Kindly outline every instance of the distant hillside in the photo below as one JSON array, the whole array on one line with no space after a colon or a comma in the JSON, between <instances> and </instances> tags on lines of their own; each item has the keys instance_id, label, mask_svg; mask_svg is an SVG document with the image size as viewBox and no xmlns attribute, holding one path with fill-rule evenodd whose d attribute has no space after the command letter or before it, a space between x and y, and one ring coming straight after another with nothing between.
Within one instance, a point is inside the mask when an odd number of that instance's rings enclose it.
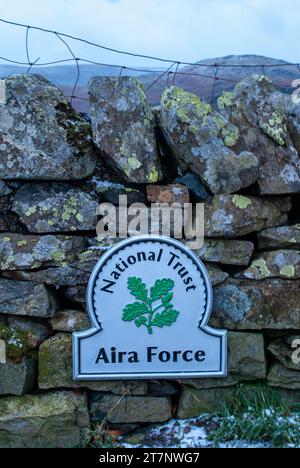
<instances>
[{"instance_id":1,"label":"distant hillside","mask_svg":"<svg viewBox=\"0 0 300 468\"><path fill-rule=\"evenodd\" d=\"M205 65L219 64L221 66L218 70L214 93L215 100L224 90L228 91L233 89L236 82L254 73L265 74L271 78L278 88L283 92L289 93L293 91L291 84L293 80L300 79L300 73L297 66L290 66L284 61L255 55L232 56L203 60L194 65L180 68L179 72L185 74L177 74L175 84L188 91L193 92L209 102L212 100L213 88L213 78L217 68ZM119 67L113 67L82 64L80 68L80 75L76 95L83 100L74 100L74 105L79 111L88 112L88 102L84 100L88 96L87 89L87 83L92 76L117 76L121 73ZM32 73L39 73L61 88L67 97L71 94L77 74L76 65L63 65L40 68L36 67L32 69ZM167 84L167 78L163 77L153 86L149 90L149 97L153 105L159 105L161 95ZM145 74L140 71L131 71L126 69L122 71L122 75L137 76L147 87L158 78L161 72ZM12 65L0 65L0 78L13 74L26 72L28 68ZM243 64L243 68L235 67ZM173 76L168 82L173 82ZM151 67L151 71L158 70ZM265 69L262 64L268 65ZM250 65L258 65L253 67Z\"/></svg>"}]
</instances>

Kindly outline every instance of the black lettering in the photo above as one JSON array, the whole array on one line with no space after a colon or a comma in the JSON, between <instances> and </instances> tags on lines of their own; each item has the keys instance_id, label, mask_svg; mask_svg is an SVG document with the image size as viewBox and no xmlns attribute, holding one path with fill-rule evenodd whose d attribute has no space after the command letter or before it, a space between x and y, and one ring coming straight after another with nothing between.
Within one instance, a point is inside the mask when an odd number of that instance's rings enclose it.
<instances>
[{"instance_id":1,"label":"black lettering","mask_svg":"<svg viewBox=\"0 0 300 468\"><path fill-rule=\"evenodd\" d=\"M148 258L148 261L155 261L155 259L156 257L154 252L150 252L150 254Z\"/></svg>"},{"instance_id":2,"label":"black lettering","mask_svg":"<svg viewBox=\"0 0 300 468\"><path fill-rule=\"evenodd\" d=\"M147 362L152 362L152 358L157 354L152 351L159 349L156 347L148 347L147 350Z\"/></svg>"},{"instance_id":3,"label":"black lettering","mask_svg":"<svg viewBox=\"0 0 300 468\"><path fill-rule=\"evenodd\" d=\"M164 249L160 249L160 251L158 257L157 262L160 262L161 258L162 258L163 250Z\"/></svg>"},{"instance_id":4,"label":"black lettering","mask_svg":"<svg viewBox=\"0 0 300 468\"><path fill-rule=\"evenodd\" d=\"M196 290L196 286L194 285L190 286L189 285L186 289L186 293L187 292L190 290Z\"/></svg>"},{"instance_id":5,"label":"black lettering","mask_svg":"<svg viewBox=\"0 0 300 468\"><path fill-rule=\"evenodd\" d=\"M123 270L119 264L116 264L116 269L121 272L124 272L125 270L124 268Z\"/></svg>"},{"instance_id":6,"label":"black lettering","mask_svg":"<svg viewBox=\"0 0 300 468\"><path fill-rule=\"evenodd\" d=\"M104 285L101 289L101 291L107 292L112 294L115 293L108 288L110 288L116 284L115 281L114 281L103 279L103 282L106 283L107 283L105 287Z\"/></svg>"},{"instance_id":7,"label":"black lettering","mask_svg":"<svg viewBox=\"0 0 300 468\"><path fill-rule=\"evenodd\" d=\"M125 268L126 270L128 267L128 266L126 262L120 258L119 261L120 259L121 263Z\"/></svg>"},{"instance_id":8,"label":"black lettering","mask_svg":"<svg viewBox=\"0 0 300 468\"><path fill-rule=\"evenodd\" d=\"M133 256L129 256L127 260L130 265L134 265L136 262L137 261L135 257Z\"/></svg>"},{"instance_id":9,"label":"black lettering","mask_svg":"<svg viewBox=\"0 0 300 468\"><path fill-rule=\"evenodd\" d=\"M172 252L170 252L171 258L168 264L168 266L171 266L173 262L175 259L176 257L177 259L181 258Z\"/></svg>"},{"instance_id":10,"label":"black lettering","mask_svg":"<svg viewBox=\"0 0 300 468\"><path fill-rule=\"evenodd\" d=\"M192 351L190 350L188 350L184 352L183 355L183 360L187 362L190 362L194 359L191 357L189 358L188 356L192 354Z\"/></svg>"},{"instance_id":11,"label":"black lettering","mask_svg":"<svg viewBox=\"0 0 300 468\"><path fill-rule=\"evenodd\" d=\"M162 362L169 362L171 357L170 353L167 351L163 351L159 353L159 360Z\"/></svg>"},{"instance_id":12,"label":"black lettering","mask_svg":"<svg viewBox=\"0 0 300 468\"><path fill-rule=\"evenodd\" d=\"M116 363L116 349L117 348L113 347L111 349L111 361L113 364Z\"/></svg>"},{"instance_id":13,"label":"black lettering","mask_svg":"<svg viewBox=\"0 0 300 468\"><path fill-rule=\"evenodd\" d=\"M123 357L125 358L127 353L125 352L119 352L118 355L118 361L119 363L123 363Z\"/></svg>"},{"instance_id":14,"label":"black lettering","mask_svg":"<svg viewBox=\"0 0 300 468\"><path fill-rule=\"evenodd\" d=\"M200 350L195 353L195 357L196 361L201 362L203 362L205 360L206 354L204 351Z\"/></svg>"},{"instance_id":15,"label":"black lettering","mask_svg":"<svg viewBox=\"0 0 300 468\"><path fill-rule=\"evenodd\" d=\"M111 276L116 280L118 280L120 277L121 276L120 273L118 273L114 271L114 272L111 273Z\"/></svg>"},{"instance_id":16,"label":"black lettering","mask_svg":"<svg viewBox=\"0 0 300 468\"><path fill-rule=\"evenodd\" d=\"M181 354L181 351L174 351L173 354L173 362L178 362L178 358Z\"/></svg>"},{"instance_id":17,"label":"black lettering","mask_svg":"<svg viewBox=\"0 0 300 468\"><path fill-rule=\"evenodd\" d=\"M188 276L188 272L184 267L182 268L178 271L179 276L183 279L187 274Z\"/></svg>"},{"instance_id":18,"label":"black lettering","mask_svg":"<svg viewBox=\"0 0 300 468\"><path fill-rule=\"evenodd\" d=\"M128 353L128 359L129 363L138 363L139 361L138 357L138 353L134 351Z\"/></svg>"},{"instance_id":19,"label":"black lettering","mask_svg":"<svg viewBox=\"0 0 300 468\"><path fill-rule=\"evenodd\" d=\"M101 360L105 361L103 362L107 364L109 363L109 360L106 353L105 348L101 348L99 352L98 356L96 360L96 364L98 364Z\"/></svg>"},{"instance_id":20,"label":"black lettering","mask_svg":"<svg viewBox=\"0 0 300 468\"><path fill-rule=\"evenodd\" d=\"M145 252L138 252L137 254L138 262L144 261L148 260L146 258L146 256Z\"/></svg>"},{"instance_id":21,"label":"black lettering","mask_svg":"<svg viewBox=\"0 0 300 468\"><path fill-rule=\"evenodd\" d=\"M184 284L187 285L189 284L194 280L190 277L188 277L188 278L184 280Z\"/></svg>"}]
</instances>

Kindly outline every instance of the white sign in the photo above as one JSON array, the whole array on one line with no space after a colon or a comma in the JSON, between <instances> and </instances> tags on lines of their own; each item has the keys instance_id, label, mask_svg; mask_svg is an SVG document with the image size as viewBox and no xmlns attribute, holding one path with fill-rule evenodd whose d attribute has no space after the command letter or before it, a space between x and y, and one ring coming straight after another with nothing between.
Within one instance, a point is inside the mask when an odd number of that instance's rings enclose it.
<instances>
[{"instance_id":1,"label":"white sign","mask_svg":"<svg viewBox=\"0 0 300 468\"><path fill-rule=\"evenodd\" d=\"M87 331L74 333L73 340L74 368L74 379L79 380L145 379L170 378L226 377L227 373L227 331L214 330L207 325L210 316L212 303L212 287L207 271L197 256L178 241L162 237L144 236L129 239L119 243L105 254L97 264L90 279L87 296L88 311L93 328Z\"/></svg>"}]
</instances>

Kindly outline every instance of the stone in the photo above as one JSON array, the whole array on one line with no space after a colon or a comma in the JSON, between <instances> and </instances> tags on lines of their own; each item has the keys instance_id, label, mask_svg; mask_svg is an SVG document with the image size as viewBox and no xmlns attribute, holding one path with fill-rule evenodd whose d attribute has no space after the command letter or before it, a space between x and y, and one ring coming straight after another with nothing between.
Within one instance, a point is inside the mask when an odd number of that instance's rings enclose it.
<instances>
[{"instance_id":1,"label":"stone","mask_svg":"<svg viewBox=\"0 0 300 468\"><path fill-rule=\"evenodd\" d=\"M13 191L4 181L0 181L0 197L6 196L12 193Z\"/></svg>"},{"instance_id":2,"label":"stone","mask_svg":"<svg viewBox=\"0 0 300 468\"><path fill-rule=\"evenodd\" d=\"M79 393L62 391L38 395L27 395L20 397L6 397L0 399L0 448L70 448L79 447L87 437L90 429L89 417L86 396Z\"/></svg>"},{"instance_id":3,"label":"stone","mask_svg":"<svg viewBox=\"0 0 300 468\"><path fill-rule=\"evenodd\" d=\"M72 332L89 329L91 328L91 324L87 314L88 313L77 310L62 310L57 312L53 318L50 321L51 326L54 331L65 332Z\"/></svg>"},{"instance_id":4,"label":"stone","mask_svg":"<svg viewBox=\"0 0 300 468\"><path fill-rule=\"evenodd\" d=\"M268 347L268 351L285 367L292 370L300 371L300 362L294 362L293 358L294 352L295 354L296 349L292 344L297 340L298 343L300 343L300 335L293 335L291 336L287 336L283 337L271 342Z\"/></svg>"},{"instance_id":5,"label":"stone","mask_svg":"<svg viewBox=\"0 0 300 468\"><path fill-rule=\"evenodd\" d=\"M188 189L194 196L198 202L202 202L208 199L208 194L206 190L199 177L195 174L191 172L187 172L187 173L180 177L176 178L176 183L186 186Z\"/></svg>"},{"instance_id":6,"label":"stone","mask_svg":"<svg viewBox=\"0 0 300 468\"><path fill-rule=\"evenodd\" d=\"M190 202L189 191L185 186L178 184L173 184L167 186L149 185L146 187L147 193L147 198L149 203L168 204L168 205L177 204L182 207L186 204Z\"/></svg>"},{"instance_id":7,"label":"stone","mask_svg":"<svg viewBox=\"0 0 300 468\"><path fill-rule=\"evenodd\" d=\"M101 421L105 419L110 423L114 424L121 423L151 423L168 421L171 417L171 406L170 399L166 397L138 396L127 396L125 394L122 398L110 395L100 395L94 392L91 397L90 406L91 410L90 411L92 421Z\"/></svg>"},{"instance_id":8,"label":"stone","mask_svg":"<svg viewBox=\"0 0 300 468\"><path fill-rule=\"evenodd\" d=\"M218 265L214 264L205 263L205 267L207 268L210 278L212 285L215 286L222 283L228 278L229 278L229 274L223 271Z\"/></svg>"},{"instance_id":9,"label":"stone","mask_svg":"<svg viewBox=\"0 0 300 468\"><path fill-rule=\"evenodd\" d=\"M285 329L296 330L300 329L300 280L291 280L271 279L258 281L230 279L225 282L215 287L214 292L213 310L210 323L213 327L224 328L231 330L281 330Z\"/></svg>"},{"instance_id":10,"label":"stone","mask_svg":"<svg viewBox=\"0 0 300 468\"><path fill-rule=\"evenodd\" d=\"M185 385L198 389L206 389L218 387L229 387L240 382L262 380L266 378L266 360L264 344L264 339L263 334L255 333L228 332L228 377L216 379L188 379L182 382Z\"/></svg>"},{"instance_id":11,"label":"stone","mask_svg":"<svg viewBox=\"0 0 300 468\"><path fill-rule=\"evenodd\" d=\"M300 278L300 251L292 250L278 250L274 251L264 252L255 256L255 257L248 269L241 273L235 275L236 278L242 278L255 280L259 280L269 278L298 279Z\"/></svg>"},{"instance_id":12,"label":"stone","mask_svg":"<svg viewBox=\"0 0 300 468\"><path fill-rule=\"evenodd\" d=\"M287 123L288 131L290 135L294 145L297 150L298 154L300 154L300 107L299 103L294 102L292 95L284 95L286 114L287 112Z\"/></svg>"},{"instance_id":13,"label":"stone","mask_svg":"<svg viewBox=\"0 0 300 468\"><path fill-rule=\"evenodd\" d=\"M104 180L98 177L93 177L91 182L92 186L97 194L106 202L111 203L115 205L119 205L119 196L127 196L127 201L128 205L135 203L140 203L147 204L147 198L145 193L140 190L118 183L112 182L108 180Z\"/></svg>"},{"instance_id":14,"label":"stone","mask_svg":"<svg viewBox=\"0 0 300 468\"><path fill-rule=\"evenodd\" d=\"M118 395L130 394L135 395L143 395L147 393L147 382L143 381L74 381L73 377L72 340L72 334L59 333L46 341L39 347L39 376L38 381L40 389L45 390L64 387L67 388L85 388L96 391L111 393Z\"/></svg>"},{"instance_id":15,"label":"stone","mask_svg":"<svg viewBox=\"0 0 300 468\"><path fill-rule=\"evenodd\" d=\"M260 163L260 174L257 181L261 194L268 195L298 193L300 189L300 163L297 151L288 132L288 117L286 112L284 95L277 91L271 81L266 76L254 75L238 83L233 93L226 93L218 99L219 108L223 115L231 121L239 130L240 139L237 146L240 151L250 151L256 155Z\"/></svg>"},{"instance_id":16,"label":"stone","mask_svg":"<svg viewBox=\"0 0 300 468\"><path fill-rule=\"evenodd\" d=\"M235 387L202 389L194 389L186 386L182 391L180 397L177 415L177 419L187 419L197 417L204 413L215 413L223 410L225 405L229 403L233 398L235 394Z\"/></svg>"},{"instance_id":17,"label":"stone","mask_svg":"<svg viewBox=\"0 0 300 468\"><path fill-rule=\"evenodd\" d=\"M292 207L290 198L261 199L256 197L248 197L241 195L222 195L213 197L210 201L205 204L205 237L219 237L232 238L246 235L270 227L286 224L288 217L288 213Z\"/></svg>"},{"instance_id":18,"label":"stone","mask_svg":"<svg viewBox=\"0 0 300 468\"><path fill-rule=\"evenodd\" d=\"M92 79L89 84L90 112L92 122L94 141L101 151L114 165L120 171L127 181L143 184L152 183L157 183L162 177L154 131L155 123L154 116L143 86L136 78L122 76L124 77L97 77Z\"/></svg>"},{"instance_id":19,"label":"stone","mask_svg":"<svg viewBox=\"0 0 300 468\"><path fill-rule=\"evenodd\" d=\"M245 266L249 265L250 260L252 256L254 249L254 243L246 241L231 240L209 239L204 240L204 245L201 249L198 254L200 258L206 262L219 263L229 265L241 266Z\"/></svg>"},{"instance_id":20,"label":"stone","mask_svg":"<svg viewBox=\"0 0 300 468\"><path fill-rule=\"evenodd\" d=\"M51 185L39 184L25 185L17 191L12 209L20 218L20 222L27 227L30 233L47 233L95 230L97 222L96 212L98 204L98 199L94 196L79 189L68 185L54 183Z\"/></svg>"},{"instance_id":21,"label":"stone","mask_svg":"<svg viewBox=\"0 0 300 468\"><path fill-rule=\"evenodd\" d=\"M86 286L79 285L77 286L70 286L65 288L63 292L66 299L73 302L78 305L80 305L84 307L86 306Z\"/></svg>"},{"instance_id":22,"label":"stone","mask_svg":"<svg viewBox=\"0 0 300 468\"><path fill-rule=\"evenodd\" d=\"M300 390L300 372L296 370L291 370L276 362L271 368L267 377L267 381L270 386L296 390Z\"/></svg>"},{"instance_id":23,"label":"stone","mask_svg":"<svg viewBox=\"0 0 300 468\"><path fill-rule=\"evenodd\" d=\"M40 319L31 318L25 317L25 318L14 316L8 316L8 323L10 328L19 330L25 333L27 338L28 346L32 349L36 348L51 335L51 331L49 325L45 322Z\"/></svg>"},{"instance_id":24,"label":"stone","mask_svg":"<svg viewBox=\"0 0 300 468\"><path fill-rule=\"evenodd\" d=\"M68 263L63 261L59 267L47 268L35 271L27 271L7 272L3 273L6 277L21 281L30 281L36 284L43 283L47 285L62 286L72 286L83 285L86 287L93 269L105 250L100 248L95 250L90 249L80 253L76 258Z\"/></svg>"},{"instance_id":25,"label":"stone","mask_svg":"<svg viewBox=\"0 0 300 468\"><path fill-rule=\"evenodd\" d=\"M0 364L0 395L15 395L19 396L31 391L35 383L36 375L36 361L29 358L25 357L19 362L15 362L11 360L7 360L7 362L3 364ZM1 405L1 399L0 401L0 407Z\"/></svg>"},{"instance_id":26,"label":"stone","mask_svg":"<svg viewBox=\"0 0 300 468\"><path fill-rule=\"evenodd\" d=\"M3 216L0 215L0 232L6 232L9 228L9 227L6 221Z\"/></svg>"},{"instance_id":27,"label":"stone","mask_svg":"<svg viewBox=\"0 0 300 468\"><path fill-rule=\"evenodd\" d=\"M19 234L4 233L0 235L0 270L16 270L23 269L27 270L50 266L60 266L65 262L70 262L76 253L82 252L87 245L87 241L81 237L59 236L48 235L44 236L30 236Z\"/></svg>"},{"instance_id":28,"label":"stone","mask_svg":"<svg viewBox=\"0 0 300 468\"><path fill-rule=\"evenodd\" d=\"M258 233L258 244L260 250L275 249L300 249L300 224L289 226L283 226L272 228L266 229Z\"/></svg>"},{"instance_id":29,"label":"stone","mask_svg":"<svg viewBox=\"0 0 300 468\"><path fill-rule=\"evenodd\" d=\"M19 179L30 180L70 180L81 179L92 175L96 164L96 156L92 146L92 139L91 128L72 107L59 89L54 86L44 78L38 75L25 74L11 76L4 81L6 96L5 102L0 102L0 168L1 178L7 180Z\"/></svg>"},{"instance_id":30,"label":"stone","mask_svg":"<svg viewBox=\"0 0 300 468\"><path fill-rule=\"evenodd\" d=\"M48 318L54 315L56 308L56 303L54 298L48 289L44 285L27 282L13 281L0 278L0 314L26 316Z\"/></svg>"},{"instance_id":31,"label":"stone","mask_svg":"<svg viewBox=\"0 0 300 468\"><path fill-rule=\"evenodd\" d=\"M239 139L239 130L218 112L194 94L188 93L172 85L166 89L162 96L161 109L159 123L166 141L177 161L181 171L185 172L190 170L199 176L202 182L213 194L234 193L245 187L252 185L258 179L260 163L254 154L246 151L237 155L232 149Z\"/></svg>"}]
</instances>

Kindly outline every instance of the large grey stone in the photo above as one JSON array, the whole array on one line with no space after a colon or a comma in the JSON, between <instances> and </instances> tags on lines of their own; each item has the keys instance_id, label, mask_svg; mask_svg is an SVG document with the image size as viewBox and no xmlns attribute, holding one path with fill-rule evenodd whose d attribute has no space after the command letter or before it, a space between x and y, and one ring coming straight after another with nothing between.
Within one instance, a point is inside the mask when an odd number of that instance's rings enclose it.
<instances>
[{"instance_id":1,"label":"large grey stone","mask_svg":"<svg viewBox=\"0 0 300 468\"><path fill-rule=\"evenodd\" d=\"M98 198L79 189L65 184L35 184L29 185L27 184L17 191L12 209L15 213L19 215L21 223L24 224L31 233L48 233L95 230L97 217L96 212L98 204Z\"/></svg>"},{"instance_id":2,"label":"large grey stone","mask_svg":"<svg viewBox=\"0 0 300 468\"><path fill-rule=\"evenodd\" d=\"M145 396L141 397L137 396L128 396L124 395L122 398L110 395L105 395L105 396L94 393L91 398L90 404L91 408L91 419L95 421L101 421L105 419L109 422L114 424L121 423L146 423L165 422L171 418L171 403L169 398L165 397L159 397Z\"/></svg>"},{"instance_id":3,"label":"large grey stone","mask_svg":"<svg viewBox=\"0 0 300 468\"><path fill-rule=\"evenodd\" d=\"M90 429L89 415L87 405L86 396L78 393L70 392L56 392L40 395L26 395L22 397L7 397L0 399L0 448L70 448L79 447L87 437Z\"/></svg>"},{"instance_id":4,"label":"large grey stone","mask_svg":"<svg viewBox=\"0 0 300 468\"><path fill-rule=\"evenodd\" d=\"M266 229L258 233L258 240L260 250L269 249L289 249L287 248L296 249L300 249L300 224L289 226L283 226L272 228Z\"/></svg>"},{"instance_id":5,"label":"large grey stone","mask_svg":"<svg viewBox=\"0 0 300 468\"><path fill-rule=\"evenodd\" d=\"M59 266L66 261L70 262L76 253L82 252L88 243L83 237L57 236L50 235L42 236L26 236L19 234L4 233L0 235L0 270L36 269L49 266Z\"/></svg>"},{"instance_id":6,"label":"large grey stone","mask_svg":"<svg viewBox=\"0 0 300 468\"><path fill-rule=\"evenodd\" d=\"M44 285L27 282L13 281L0 278L0 314L38 317L42 317L46 318L54 315L56 308L56 304L51 293Z\"/></svg>"},{"instance_id":7,"label":"large grey stone","mask_svg":"<svg viewBox=\"0 0 300 468\"><path fill-rule=\"evenodd\" d=\"M288 369L282 365L276 362L271 368L267 377L268 384L273 387L277 387L296 390L300 390L300 371Z\"/></svg>"},{"instance_id":8,"label":"large grey stone","mask_svg":"<svg viewBox=\"0 0 300 468\"><path fill-rule=\"evenodd\" d=\"M229 278L229 274L223 271L219 266L215 264L205 263L205 266L209 274L212 285L215 286L222 283L228 278Z\"/></svg>"},{"instance_id":9,"label":"large grey stone","mask_svg":"<svg viewBox=\"0 0 300 468\"><path fill-rule=\"evenodd\" d=\"M182 173L190 170L199 175L202 181L214 194L227 193L233 193L254 183L259 175L259 162L255 155L249 152L243 152L238 155L230 148L235 146L239 138L239 130L220 114L194 94L188 93L179 88L173 86L166 89L162 97L161 108L159 123L168 145L178 162Z\"/></svg>"},{"instance_id":10,"label":"large grey stone","mask_svg":"<svg viewBox=\"0 0 300 468\"><path fill-rule=\"evenodd\" d=\"M268 347L268 351L284 366L288 369L300 371L300 362L296 362L299 360L294 358L294 353L297 358L299 353L297 355L297 348L293 345L297 343L297 347L299 347L298 343L300 343L300 334L297 335L285 336L284 338L280 338L274 341L272 341Z\"/></svg>"},{"instance_id":11,"label":"large grey stone","mask_svg":"<svg viewBox=\"0 0 300 468\"><path fill-rule=\"evenodd\" d=\"M249 151L255 153L261 164L258 182L261 193L271 195L293 193L298 193L300 189L300 163L297 151L288 132L288 116L286 110L284 95L276 91L271 81L265 76L254 75L238 83L233 93L227 93L219 99L219 107L225 117L229 118L232 123L237 126L240 132L240 138L237 146L240 151Z\"/></svg>"},{"instance_id":12,"label":"large grey stone","mask_svg":"<svg viewBox=\"0 0 300 468\"><path fill-rule=\"evenodd\" d=\"M101 381L97 382L89 381L74 381L73 377L72 338L72 334L59 333L46 341L40 346L39 353L39 388L44 390L63 387L70 388L87 388L95 391L112 393L118 395L128 394L139 395L143 395L147 393L147 382L143 381Z\"/></svg>"},{"instance_id":13,"label":"large grey stone","mask_svg":"<svg viewBox=\"0 0 300 468\"><path fill-rule=\"evenodd\" d=\"M72 332L89 329L91 328L91 324L88 316L86 312L84 312L77 310L59 310L55 315L50 321L51 326L54 331L65 332Z\"/></svg>"},{"instance_id":14,"label":"large grey stone","mask_svg":"<svg viewBox=\"0 0 300 468\"><path fill-rule=\"evenodd\" d=\"M57 180L80 179L92 174L96 164L96 157L91 144L92 139L90 126L70 105L59 89L40 76L27 74L11 76L2 83L5 89L5 101L0 103L0 171L2 179L31 179Z\"/></svg>"},{"instance_id":15,"label":"large grey stone","mask_svg":"<svg viewBox=\"0 0 300 468\"><path fill-rule=\"evenodd\" d=\"M222 195L213 197L210 201L205 204L205 233L206 237L220 237L231 238L246 235L270 227L286 224L288 217L288 213L292 207L290 198L261 199L254 197L248 197L241 195Z\"/></svg>"},{"instance_id":16,"label":"large grey stone","mask_svg":"<svg viewBox=\"0 0 300 468\"><path fill-rule=\"evenodd\" d=\"M263 335L258 333L251 333L229 332L228 337L228 377L220 379L195 379L182 381L184 384L197 389L206 389L220 387L229 387L239 382L261 380L266 378L266 361Z\"/></svg>"},{"instance_id":17,"label":"large grey stone","mask_svg":"<svg viewBox=\"0 0 300 468\"><path fill-rule=\"evenodd\" d=\"M25 281L30 281L34 283L43 283L48 285L61 286L71 286L82 285L86 286L93 269L103 253L106 249L98 249L96 250L87 250L81 253L74 259L69 262L70 263L63 261L59 267L54 267L31 271L4 272L5 277Z\"/></svg>"},{"instance_id":18,"label":"large grey stone","mask_svg":"<svg viewBox=\"0 0 300 468\"><path fill-rule=\"evenodd\" d=\"M0 364L0 395L16 395L20 396L31 391L35 383L36 375L36 361L29 358L25 357L19 362L15 362L11 360L7 360L7 362L3 364ZM1 407L1 401L0 404Z\"/></svg>"},{"instance_id":19,"label":"large grey stone","mask_svg":"<svg viewBox=\"0 0 300 468\"><path fill-rule=\"evenodd\" d=\"M25 333L29 347L32 349L36 348L51 335L51 330L47 322L42 319L31 318L25 317L12 316L8 316L8 323L10 328L19 330Z\"/></svg>"},{"instance_id":20,"label":"large grey stone","mask_svg":"<svg viewBox=\"0 0 300 468\"><path fill-rule=\"evenodd\" d=\"M231 279L214 288L214 296L213 311L211 319L212 326L223 327L232 330L261 330L265 329L274 330L281 330L285 329L300 330L300 280L287 280L275 279L259 281L252 281Z\"/></svg>"},{"instance_id":21,"label":"large grey stone","mask_svg":"<svg viewBox=\"0 0 300 468\"><path fill-rule=\"evenodd\" d=\"M207 262L226 264L228 265L245 266L249 265L250 260L254 250L254 243L246 241L230 240L210 239L206 239L203 246L198 254L201 259Z\"/></svg>"},{"instance_id":22,"label":"large grey stone","mask_svg":"<svg viewBox=\"0 0 300 468\"><path fill-rule=\"evenodd\" d=\"M235 393L235 387L202 389L194 389L186 386L181 393L180 398L177 415L177 419L187 419L197 417L204 413L215 413L221 411L227 403L230 403Z\"/></svg>"},{"instance_id":23,"label":"large grey stone","mask_svg":"<svg viewBox=\"0 0 300 468\"><path fill-rule=\"evenodd\" d=\"M125 177L129 181L139 183L157 183L161 178L161 171L158 159L157 145L155 140L154 131L155 122L151 107L142 84L134 78L126 77L96 77L89 82L90 109L94 138L95 142L106 157L110 159L116 167Z\"/></svg>"},{"instance_id":24,"label":"large grey stone","mask_svg":"<svg viewBox=\"0 0 300 468\"><path fill-rule=\"evenodd\" d=\"M269 278L298 279L300 278L300 251L292 250L277 250L258 254L257 254L250 266L244 272L234 275L238 278L242 278L258 280Z\"/></svg>"}]
</instances>

